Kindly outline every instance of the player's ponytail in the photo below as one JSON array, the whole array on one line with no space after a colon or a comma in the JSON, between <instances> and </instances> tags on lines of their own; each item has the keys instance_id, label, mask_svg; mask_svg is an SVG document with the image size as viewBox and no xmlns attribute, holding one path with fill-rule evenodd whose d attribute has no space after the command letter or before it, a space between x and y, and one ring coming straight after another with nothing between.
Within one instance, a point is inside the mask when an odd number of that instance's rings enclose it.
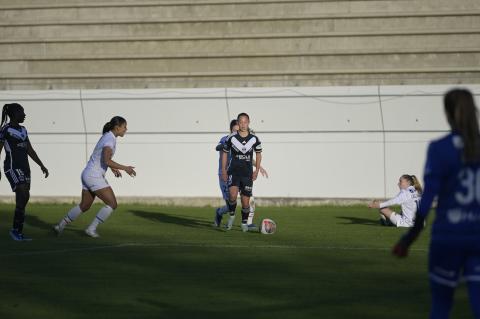
<instances>
[{"instance_id":1,"label":"player's ponytail","mask_svg":"<svg viewBox=\"0 0 480 319\"><path fill-rule=\"evenodd\" d=\"M405 174L401 176L401 178L407 180L411 186L415 186L414 187L419 194L421 194L423 191L421 184L418 179L415 175L414 175Z\"/></svg>"},{"instance_id":2,"label":"player's ponytail","mask_svg":"<svg viewBox=\"0 0 480 319\"><path fill-rule=\"evenodd\" d=\"M8 117L12 117L14 112L22 107L20 104L16 103L8 103L3 106L2 113L1 124L0 126L3 126L7 121Z\"/></svg>"},{"instance_id":3,"label":"player's ponytail","mask_svg":"<svg viewBox=\"0 0 480 319\"><path fill-rule=\"evenodd\" d=\"M465 89L454 89L446 93L444 100L444 106L448 121L452 129L462 137L463 143L463 160L466 162L478 162L480 159L480 135L478 121L478 113L471 92Z\"/></svg>"},{"instance_id":4,"label":"player's ponytail","mask_svg":"<svg viewBox=\"0 0 480 319\"><path fill-rule=\"evenodd\" d=\"M123 117L119 116L114 116L111 120L104 125L102 132L102 134L104 134L110 131L116 127L116 126L120 126L126 123L126 121Z\"/></svg>"},{"instance_id":5,"label":"player's ponytail","mask_svg":"<svg viewBox=\"0 0 480 319\"><path fill-rule=\"evenodd\" d=\"M413 182L413 185L419 194L422 194L423 192L423 190L420 182L416 176L415 175L411 175L411 178Z\"/></svg>"}]
</instances>

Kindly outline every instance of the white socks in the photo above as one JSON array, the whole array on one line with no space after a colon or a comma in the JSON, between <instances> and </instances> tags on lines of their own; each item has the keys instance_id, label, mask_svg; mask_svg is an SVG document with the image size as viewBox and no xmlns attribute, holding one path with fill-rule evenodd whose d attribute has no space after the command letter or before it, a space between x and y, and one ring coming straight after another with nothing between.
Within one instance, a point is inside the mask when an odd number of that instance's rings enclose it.
<instances>
[{"instance_id":1,"label":"white socks","mask_svg":"<svg viewBox=\"0 0 480 319\"><path fill-rule=\"evenodd\" d=\"M253 224L253 222L254 214L255 214L253 209L251 208L253 207L250 207L250 211L248 216L247 223L248 225Z\"/></svg>"},{"instance_id":2,"label":"white socks","mask_svg":"<svg viewBox=\"0 0 480 319\"><path fill-rule=\"evenodd\" d=\"M78 216L82 214L82 212L78 204L77 206L73 207L58 224L59 228L63 230L67 224L68 224L74 221Z\"/></svg>"},{"instance_id":3,"label":"white socks","mask_svg":"<svg viewBox=\"0 0 480 319\"><path fill-rule=\"evenodd\" d=\"M233 227L233 224L235 219L235 215L229 215L229 219L228 219L226 228L229 230Z\"/></svg>"},{"instance_id":4,"label":"white socks","mask_svg":"<svg viewBox=\"0 0 480 319\"><path fill-rule=\"evenodd\" d=\"M106 205L105 206L101 208L98 212L96 216L92 222L88 227L89 230L94 231L95 231L97 227L100 223L104 223L106 221L113 211L113 210L110 206Z\"/></svg>"}]
</instances>

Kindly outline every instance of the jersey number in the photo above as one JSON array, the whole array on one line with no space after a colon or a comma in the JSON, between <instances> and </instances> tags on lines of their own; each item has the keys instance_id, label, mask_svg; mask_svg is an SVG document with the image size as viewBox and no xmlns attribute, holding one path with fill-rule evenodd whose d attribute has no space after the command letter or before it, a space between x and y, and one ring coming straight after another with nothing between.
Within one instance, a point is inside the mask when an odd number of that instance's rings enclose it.
<instances>
[{"instance_id":1,"label":"jersey number","mask_svg":"<svg viewBox=\"0 0 480 319\"><path fill-rule=\"evenodd\" d=\"M464 192L458 191L455 194L455 198L457 202L461 205L470 205L475 199L479 205L480 203L480 170L475 171L470 168L466 168L461 170L458 176L461 186L464 187Z\"/></svg>"}]
</instances>

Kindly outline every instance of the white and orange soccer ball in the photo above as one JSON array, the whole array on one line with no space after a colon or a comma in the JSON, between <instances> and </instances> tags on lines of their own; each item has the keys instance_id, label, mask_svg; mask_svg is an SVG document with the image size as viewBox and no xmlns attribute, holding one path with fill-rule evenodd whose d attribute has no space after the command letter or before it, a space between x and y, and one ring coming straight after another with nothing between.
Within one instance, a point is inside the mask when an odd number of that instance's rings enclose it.
<instances>
[{"instance_id":1,"label":"white and orange soccer ball","mask_svg":"<svg viewBox=\"0 0 480 319\"><path fill-rule=\"evenodd\" d=\"M276 231L276 227L277 229L276 223L272 220L267 218L262 220L260 228L260 232L263 234L274 234Z\"/></svg>"}]
</instances>

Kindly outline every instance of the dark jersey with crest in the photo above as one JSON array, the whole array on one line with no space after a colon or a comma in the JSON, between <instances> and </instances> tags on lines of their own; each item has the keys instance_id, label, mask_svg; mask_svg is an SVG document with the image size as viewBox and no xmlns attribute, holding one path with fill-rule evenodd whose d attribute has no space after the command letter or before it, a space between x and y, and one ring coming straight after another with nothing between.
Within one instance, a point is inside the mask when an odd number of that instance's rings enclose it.
<instances>
[{"instance_id":1,"label":"dark jersey with crest","mask_svg":"<svg viewBox=\"0 0 480 319\"><path fill-rule=\"evenodd\" d=\"M4 164L4 170L6 171L14 169L21 169L25 171L25 172L29 172L28 152L27 154L29 140L27 131L24 126L13 127L8 123L0 129L0 142L4 143L4 147L6 154Z\"/></svg>"},{"instance_id":2,"label":"dark jersey with crest","mask_svg":"<svg viewBox=\"0 0 480 319\"><path fill-rule=\"evenodd\" d=\"M262 151L261 143L257 136L250 133L245 137L240 136L239 131L228 136L227 140L225 141L223 151L231 154L231 158L228 167L227 175L246 176L250 177L253 172L252 161L254 152L259 153Z\"/></svg>"}]
</instances>

